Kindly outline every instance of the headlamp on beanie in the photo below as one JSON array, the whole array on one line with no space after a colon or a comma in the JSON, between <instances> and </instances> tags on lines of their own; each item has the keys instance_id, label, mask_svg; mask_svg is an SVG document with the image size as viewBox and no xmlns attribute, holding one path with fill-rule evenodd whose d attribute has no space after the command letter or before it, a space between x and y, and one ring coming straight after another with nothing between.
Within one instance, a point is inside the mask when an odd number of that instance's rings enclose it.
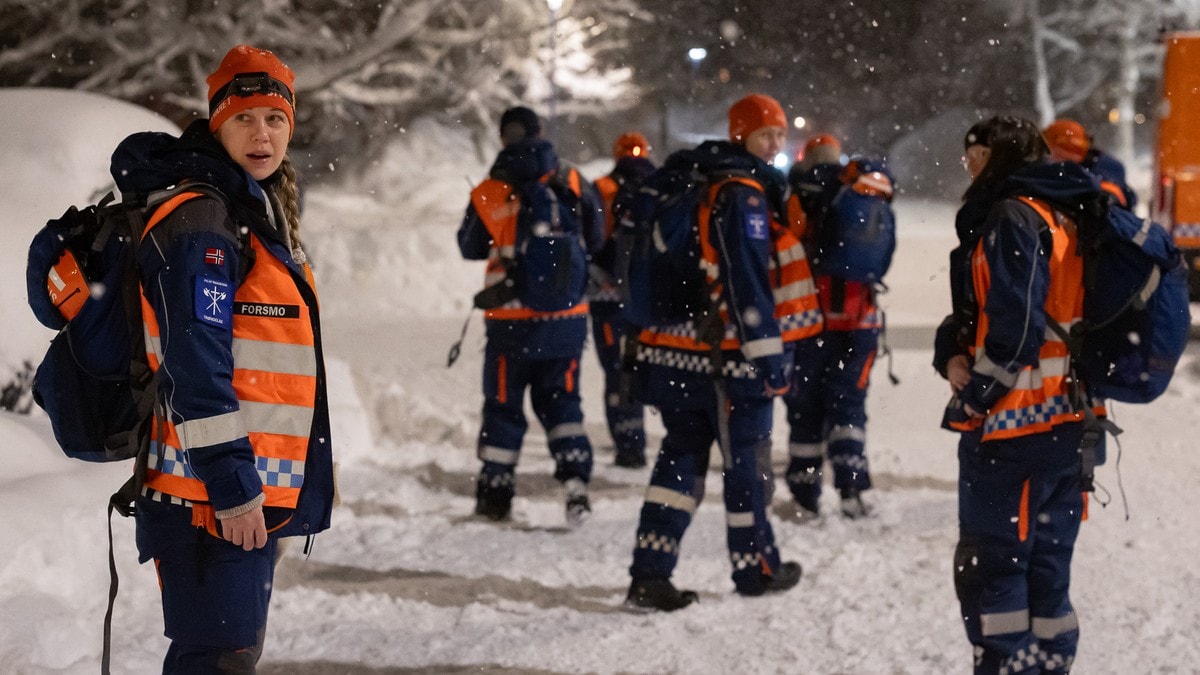
<instances>
[{"instance_id":1,"label":"headlamp on beanie","mask_svg":"<svg viewBox=\"0 0 1200 675\"><path fill-rule=\"evenodd\" d=\"M229 50L216 70L207 79L209 94L210 130L215 131L226 121L236 113L255 107L270 107L282 110L287 117L290 129L294 133L294 73L271 52L246 45L238 45Z\"/></svg>"}]
</instances>

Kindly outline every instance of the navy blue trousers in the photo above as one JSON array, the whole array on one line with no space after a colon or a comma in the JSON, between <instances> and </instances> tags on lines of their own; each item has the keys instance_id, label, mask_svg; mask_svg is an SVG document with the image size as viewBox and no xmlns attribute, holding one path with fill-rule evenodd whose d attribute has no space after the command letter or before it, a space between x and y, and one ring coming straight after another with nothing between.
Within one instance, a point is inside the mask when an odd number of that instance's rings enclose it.
<instances>
[{"instance_id":1,"label":"navy blue trousers","mask_svg":"<svg viewBox=\"0 0 1200 675\"><path fill-rule=\"evenodd\" d=\"M139 561L153 560L161 587L165 634L171 641L163 666L163 674L252 673L262 650L273 581L277 539L271 536L264 548L247 551L191 525L191 508L143 499L138 501L136 514Z\"/></svg>"},{"instance_id":2,"label":"navy blue trousers","mask_svg":"<svg viewBox=\"0 0 1200 675\"><path fill-rule=\"evenodd\" d=\"M497 349L490 340L485 350L483 373L484 400L481 429L478 442L478 454L483 463L479 479L481 487L499 498L511 498L514 491L514 476L524 436L528 427L524 409L525 390L529 390L533 409L547 435L549 450L556 464L554 477L561 482L574 479L590 482L594 455L584 429L579 390L579 353L569 357L530 358L517 351Z\"/></svg>"},{"instance_id":3,"label":"navy blue trousers","mask_svg":"<svg viewBox=\"0 0 1200 675\"><path fill-rule=\"evenodd\" d=\"M643 457L646 443L643 404L636 402L621 403L620 388L622 369L622 346L628 331L638 330L621 320L618 303L592 302L591 307L592 331L598 359L604 374L604 396L607 425L618 454Z\"/></svg>"},{"instance_id":4,"label":"navy blue trousers","mask_svg":"<svg viewBox=\"0 0 1200 675\"><path fill-rule=\"evenodd\" d=\"M866 403L870 370L874 362L878 338L878 329L863 329L852 331L826 331L816 338L797 342L795 350L795 369L791 389L785 397L789 426L789 463L785 481L800 503L814 503L820 495L824 462L827 454L833 470L834 486L841 489L867 490L871 484L865 451Z\"/></svg>"},{"instance_id":5,"label":"navy blue trousers","mask_svg":"<svg viewBox=\"0 0 1200 675\"><path fill-rule=\"evenodd\" d=\"M1086 503L1079 483L1080 465L1078 449L1083 427L1080 422L1059 425L1049 432L983 443L978 432L963 434L959 446L959 538L954 561L955 585L968 638L975 648L975 674L1065 672L1073 662L1080 632L1069 596L1071 559Z\"/></svg>"},{"instance_id":6,"label":"navy blue trousers","mask_svg":"<svg viewBox=\"0 0 1200 675\"><path fill-rule=\"evenodd\" d=\"M653 470L640 517L630 573L634 579L669 579L678 560L681 541L704 494L704 481L713 444L719 437L717 410L677 410L661 409L666 435ZM730 445L723 472L727 541L735 586L749 588L761 583L762 575L779 569L780 557L766 510L765 489L759 459L765 444L769 448L772 420L773 398L733 400L728 413Z\"/></svg>"}]
</instances>

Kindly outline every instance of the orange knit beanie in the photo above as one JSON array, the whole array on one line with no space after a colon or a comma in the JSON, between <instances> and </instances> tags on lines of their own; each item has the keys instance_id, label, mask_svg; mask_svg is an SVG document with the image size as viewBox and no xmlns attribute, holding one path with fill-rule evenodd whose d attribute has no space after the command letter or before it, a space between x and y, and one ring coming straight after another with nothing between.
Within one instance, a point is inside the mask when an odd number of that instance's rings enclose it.
<instances>
[{"instance_id":1,"label":"orange knit beanie","mask_svg":"<svg viewBox=\"0 0 1200 675\"><path fill-rule=\"evenodd\" d=\"M215 132L225 121L238 112L255 107L272 107L282 110L288 118L290 133L294 131L294 73L271 52L246 45L238 45L229 50L216 70L207 79L210 120L209 129Z\"/></svg>"},{"instance_id":2,"label":"orange knit beanie","mask_svg":"<svg viewBox=\"0 0 1200 675\"><path fill-rule=\"evenodd\" d=\"M752 94L734 103L729 112L729 132L730 140L737 142L744 142L746 136L763 127L770 126L787 127L787 120L782 106L772 97L760 94Z\"/></svg>"}]
</instances>

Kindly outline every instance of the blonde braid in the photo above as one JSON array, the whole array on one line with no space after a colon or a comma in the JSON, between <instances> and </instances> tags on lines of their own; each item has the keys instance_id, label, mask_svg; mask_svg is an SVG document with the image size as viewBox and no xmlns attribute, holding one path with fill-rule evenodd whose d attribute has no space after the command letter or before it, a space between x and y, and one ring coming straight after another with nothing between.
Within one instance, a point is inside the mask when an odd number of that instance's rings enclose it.
<instances>
[{"instance_id":1,"label":"blonde braid","mask_svg":"<svg viewBox=\"0 0 1200 675\"><path fill-rule=\"evenodd\" d=\"M292 249L294 261L302 264L307 262L307 257L303 249L300 233L299 189L296 171L290 157L285 155L280 168L281 173L276 192L286 221L286 233Z\"/></svg>"}]
</instances>

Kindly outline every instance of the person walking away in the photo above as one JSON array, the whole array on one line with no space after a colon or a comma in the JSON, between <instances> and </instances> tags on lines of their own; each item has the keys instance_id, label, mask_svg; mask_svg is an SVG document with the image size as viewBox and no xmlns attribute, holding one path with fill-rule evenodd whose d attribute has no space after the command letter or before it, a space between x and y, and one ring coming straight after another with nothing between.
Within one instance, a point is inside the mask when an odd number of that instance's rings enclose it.
<instances>
[{"instance_id":1,"label":"person walking away","mask_svg":"<svg viewBox=\"0 0 1200 675\"><path fill-rule=\"evenodd\" d=\"M533 409L547 436L550 453L555 463L555 479L566 487L566 518L569 525L578 526L591 510L587 492L593 465L593 451L584 429L579 388L581 355L587 332L588 303L584 301L562 311L537 311L526 306L515 296L485 311L486 335L483 374L484 403L477 452L482 465L477 482L475 514L497 521L510 519L515 489L515 472L527 426L524 410L525 391L529 391ZM557 190L570 193L588 252L597 252L603 240L603 208L590 183L575 168L560 162L551 143L541 137L541 122L531 109L517 106L502 113L499 132L503 146L489 172L489 177L474 189L456 240L465 260L488 260L484 280L490 288L504 279L517 251L520 201L518 197L532 182L554 183Z\"/></svg>"},{"instance_id":2,"label":"person walking away","mask_svg":"<svg viewBox=\"0 0 1200 675\"><path fill-rule=\"evenodd\" d=\"M650 158L650 146L643 133L632 131L618 136L613 147L613 157L616 163L612 171L595 182L595 187L603 202L606 216L604 246L593 259L592 288L589 298L593 338L598 359L604 373L604 396L607 425L615 446L614 465L637 469L646 465L643 404L633 400L623 400L621 388L623 355L626 339L635 329L622 319L620 300L614 266L616 254L613 236L615 230L614 201L620 193L627 199L656 168Z\"/></svg>"},{"instance_id":3,"label":"person walking away","mask_svg":"<svg viewBox=\"0 0 1200 675\"><path fill-rule=\"evenodd\" d=\"M981 223L968 263L950 271L970 277L953 281L962 286L953 315L974 312L974 338L965 355L939 355L938 360L962 359L968 369L965 384L950 376L953 398L942 425L959 433L959 539L954 556L954 582L967 635L974 648L975 674L1065 672L1071 668L1079 637L1079 622L1069 597L1072 553L1086 507L1080 451L1086 410L1074 410L1067 348L1050 327L1050 321L1066 326L1082 319L1083 261L1074 252L1079 241L1074 221L1083 210L1104 199L1098 180L1076 163L1046 164L1048 149L1035 123L1018 117L995 117L985 124L990 157L968 190L963 208L985 214L981 220L965 217L960 220ZM1095 415L1104 416L1103 400L1088 401ZM1097 465L1104 462L1103 442L1097 449Z\"/></svg>"},{"instance_id":4,"label":"person walking away","mask_svg":"<svg viewBox=\"0 0 1200 675\"><path fill-rule=\"evenodd\" d=\"M709 141L667 159L665 166L695 167L709 178L698 214L699 252L709 291L713 329L695 322L646 328L639 337L637 359L643 400L659 408L666 431L640 514L625 606L640 611L676 611L698 600L696 592L677 589L671 581L685 532L702 500L712 444L717 440L722 456L727 540L735 592L748 597L787 590L799 582L802 570L799 562L783 561L767 514L770 492L763 465L769 460L773 399L787 389L792 365L791 344L820 332L820 315L802 245L780 223L787 188L785 178L767 162L783 148L788 124L782 107L772 97L756 94L739 100L729 110L729 141Z\"/></svg>"},{"instance_id":5,"label":"person walking away","mask_svg":"<svg viewBox=\"0 0 1200 675\"><path fill-rule=\"evenodd\" d=\"M833 469L833 486L839 491L841 511L848 518L866 517L872 510L861 494L872 487L865 449L869 377L876 355L881 323L873 283L840 278L825 265L820 252L844 245L839 239L834 201L843 187L856 181L855 162L843 167L841 143L834 137L823 133L807 141L803 157L791 173L792 189L805 213L803 232L799 234L811 258L826 328L820 340L800 342L795 349L795 368L791 390L784 397L789 421L788 466L785 479L803 518L819 516L826 455ZM892 188L886 185L889 199Z\"/></svg>"},{"instance_id":6,"label":"person walking away","mask_svg":"<svg viewBox=\"0 0 1200 675\"><path fill-rule=\"evenodd\" d=\"M163 662L163 673L252 673L262 651L279 539L313 535L329 527L334 491L328 403L317 298L311 269L300 238L296 174L287 153L294 130L294 73L271 52L240 44L231 49L208 79L209 118L194 121L179 138L157 133L138 133L122 141L113 156L112 175L123 194L140 194L177 185L196 186L161 205L150 218L137 253L148 357L157 381L157 403L140 496L136 503L136 539L140 563L153 559L161 590L165 633L171 641Z\"/></svg>"},{"instance_id":7,"label":"person walking away","mask_svg":"<svg viewBox=\"0 0 1200 675\"><path fill-rule=\"evenodd\" d=\"M1132 212L1137 204L1137 195L1127 184L1125 167L1118 159L1096 147L1091 136L1087 132L1083 125L1073 119L1059 118L1046 127L1042 133L1050 151L1050 161L1055 162L1069 161L1078 163L1099 178L1102 189L1113 197L1116 204Z\"/></svg>"}]
</instances>

